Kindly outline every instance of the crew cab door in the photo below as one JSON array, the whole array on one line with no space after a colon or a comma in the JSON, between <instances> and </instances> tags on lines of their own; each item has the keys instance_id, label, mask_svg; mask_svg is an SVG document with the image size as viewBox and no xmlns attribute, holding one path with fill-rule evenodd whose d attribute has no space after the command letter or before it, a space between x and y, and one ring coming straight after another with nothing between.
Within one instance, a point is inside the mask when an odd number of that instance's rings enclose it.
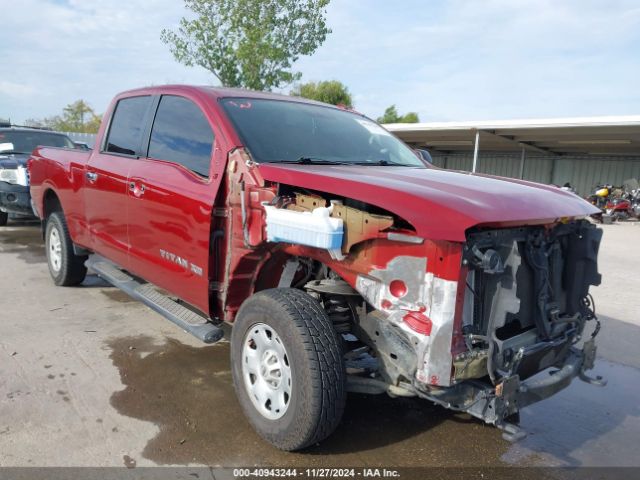
<instances>
[{"instance_id":1,"label":"crew cab door","mask_svg":"<svg viewBox=\"0 0 640 480\"><path fill-rule=\"evenodd\" d=\"M204 311L209 312L209 283L208 279L210 231L212 210L218 182L212 182L210 175L215 135L211 124L199 105L189 98L173 95L163 95L159 100L152 127L149 134L148 155L132 163L129 173L128 194L130 257L130 270L135 273Z\"/></svg>"},{"instance_id":2,"label":"crew cab door","mask_svg":"<svg viewBox=\"0 0 640 480\"><path fill-rule=\"evenodd\" d=\"M116 104L104 142L93 151L85 168L84 192L85 204L85 216L90 235L89 241L91 249L123 267L128 268L129 239L128 234L128 214L127 210L129 169L140 155L144 131L149 119L153 96L137 96L120 99Z\"/></svg>"}]
</instances>

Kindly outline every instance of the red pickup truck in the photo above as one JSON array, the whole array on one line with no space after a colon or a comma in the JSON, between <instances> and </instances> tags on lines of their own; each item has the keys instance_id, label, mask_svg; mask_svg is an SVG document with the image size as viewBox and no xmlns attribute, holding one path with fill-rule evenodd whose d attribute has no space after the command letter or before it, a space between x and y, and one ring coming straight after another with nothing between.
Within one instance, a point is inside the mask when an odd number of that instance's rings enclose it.
<instances>
[{"instance_id":1,"label":"red pickup truck","mask_svg":"<svg viewBox=\"0 0 640 480\"><path fill-rule=\"evenodd\" d=\"M598 210L573 194L548 185L434 168L381 126L356 112L289 96L210 87L161 86L118 94L107 111L92 152L43 147L35 150L29 162L33 203L42 221L49 269L57 286L81 284L89 268L208 344L223 338L222 323L232 324L230 336L232 373L239 402L255 430L280 449L301 449L328 437L342 417L347 391L418 397L465 412L503 429L509 439L524 433L512 422L520 409L564 389L577 376L592 383L604 383L584 372L594 366L594 337L599 328L588 288L601 282L596 262L602 231L585 219ZM582 340L586 322L597 324L593 334Z\"/></svg>"}]
</instances>

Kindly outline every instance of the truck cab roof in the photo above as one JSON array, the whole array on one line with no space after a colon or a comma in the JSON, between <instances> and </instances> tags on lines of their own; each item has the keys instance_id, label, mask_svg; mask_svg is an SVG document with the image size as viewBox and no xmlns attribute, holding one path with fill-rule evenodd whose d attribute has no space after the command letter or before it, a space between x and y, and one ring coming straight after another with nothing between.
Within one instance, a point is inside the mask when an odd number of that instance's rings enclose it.
<instances>
[{"instance_id":1,"label":"truck cab roof","mask_svg":"<svg viewBox=\"0 0 640 480\"><path fill-rule=\"evenodd\" d=\"M127 97L140 95L177 94L190 94L198 93L206 95L216 100L220 98L231 98L235 97L240 98L265 99L320 105L327 107L340 108L335 106L301 97L269 92L265 92L243 89L201 85L167 84L133 89L120 93L117 98Z\"/></svg>"}]
</instances>

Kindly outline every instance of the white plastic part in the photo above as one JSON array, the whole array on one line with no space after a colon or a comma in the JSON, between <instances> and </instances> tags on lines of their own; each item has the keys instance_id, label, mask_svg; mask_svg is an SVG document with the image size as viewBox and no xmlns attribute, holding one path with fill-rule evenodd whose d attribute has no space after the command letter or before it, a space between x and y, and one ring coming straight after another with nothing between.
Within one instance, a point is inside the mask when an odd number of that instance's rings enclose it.
<instances>
[{"instance_id":1,"label":"white plastic part","mask_svg":"<svg viewBox=\"0 0 640 480\"><path fill-rule=\"evenodd\" d=\"M266 213L266 221L267 241L300 244L318 248L327 249L333 258L340 259L344 258L340 251L343 239L343 220L330 217L333 207L323 207L315 209L311 212L301 212L279 208L263 203Z\"/></svg>"}]
</instances>

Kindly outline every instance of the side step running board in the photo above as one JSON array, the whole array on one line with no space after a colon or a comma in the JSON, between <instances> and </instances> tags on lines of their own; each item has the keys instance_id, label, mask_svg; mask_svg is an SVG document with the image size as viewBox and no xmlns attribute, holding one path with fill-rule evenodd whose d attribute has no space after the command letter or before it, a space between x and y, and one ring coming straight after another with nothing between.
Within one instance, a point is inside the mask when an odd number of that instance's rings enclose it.
<instances>
[{"instance_id":1,"label":"side step running board","mask_svg":"<svg viewBox=\"0 0 640 480\"><path fill-rule=\"evenodd\" d=\"M135 279L104 258L94 254L86 262L86 266L92 270L99 276L109 283L123 291L133 298L140 301L178 326L207 344L215 343L224 337L224 330L210 323L208 319L186 308L169 297L157 291L152 284L139 282Z\"/></svg>"}]
</instances>

